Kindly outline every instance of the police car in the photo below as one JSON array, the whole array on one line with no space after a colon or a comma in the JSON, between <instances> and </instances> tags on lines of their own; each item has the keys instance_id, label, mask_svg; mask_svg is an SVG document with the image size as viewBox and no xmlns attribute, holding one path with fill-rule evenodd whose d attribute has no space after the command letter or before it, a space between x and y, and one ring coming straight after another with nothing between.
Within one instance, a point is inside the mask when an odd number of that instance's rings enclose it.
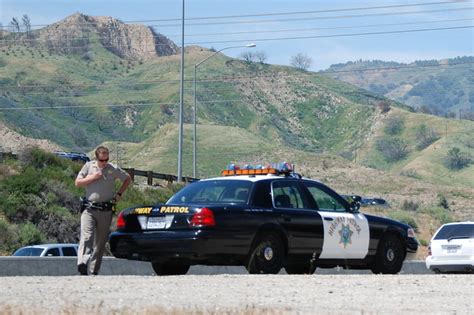
<instances>
[{"instance_id":1,"label":"police car","mask_svg":"<svg viewBox=\"0 0 474 315\"><path fill-rule=\"evenodd\" d=\"M319 181L303 178L292 171L287 163L280 164L269 167L247 166L242 168L232 165L222 172L222 177L204 179L187 185L162 205L134 207L122 211L118 216L117 231L110 235L110 246L114 257L135 260L150 261L157 275L174 275L185 274L192 265L244 265L250 274L277 274L283 267L288 274L312 274L317 267L328 268L339 266L352 269L371 269L374 273L395 274L399 272L408 253L415 253L419 245L411 226L396 221L359 212L359 197L349 201Z\"/></svg>"}]
</instances>

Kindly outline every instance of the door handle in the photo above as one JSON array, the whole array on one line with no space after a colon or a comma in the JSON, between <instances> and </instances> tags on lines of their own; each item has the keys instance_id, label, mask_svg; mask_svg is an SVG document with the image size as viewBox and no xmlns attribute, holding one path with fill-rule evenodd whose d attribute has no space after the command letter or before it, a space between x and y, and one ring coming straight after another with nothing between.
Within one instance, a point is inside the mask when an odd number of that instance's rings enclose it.
<instances>
[{"instance_id":1,"label":"door handle","mask_svg":"<svg viewBox=\"0 0 474 315\"><path fill-rule=\"evenodd\" d=\"M285 222L291 222L291 217L287 215L281 215L281 216Z\"/></svg>"},{"instance_id":2,"label":"door handle","mask_svg":"<svg viewBox=\"0 0 474 315\"><path fill-rule=\"evenodd\" d=\"M334 219L330 217L324 217L324 220L329 221L333 221Z\"/></svg>"}]
</instances>

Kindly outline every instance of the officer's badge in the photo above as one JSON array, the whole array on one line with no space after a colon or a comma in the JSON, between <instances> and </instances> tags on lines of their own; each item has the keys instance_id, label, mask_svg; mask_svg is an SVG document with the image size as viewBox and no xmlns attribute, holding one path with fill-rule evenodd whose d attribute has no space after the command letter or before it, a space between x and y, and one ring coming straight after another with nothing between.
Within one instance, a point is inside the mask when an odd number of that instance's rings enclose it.
<instances>
[{"instance_id":1,"label":"officer's badge","mask_svg":"<svg viewBox=\"0 0 474 315\"><path fill-rule=\"evenodd\" d=\"M349 224L347 225L342 224L342 227L340 231L338 232L341 238L339 242L339 244L343 244L343 247L346 248L348 244L352 244L351 237L353 233L354 232L350 229Z\"/></svg>"}]
</instances>

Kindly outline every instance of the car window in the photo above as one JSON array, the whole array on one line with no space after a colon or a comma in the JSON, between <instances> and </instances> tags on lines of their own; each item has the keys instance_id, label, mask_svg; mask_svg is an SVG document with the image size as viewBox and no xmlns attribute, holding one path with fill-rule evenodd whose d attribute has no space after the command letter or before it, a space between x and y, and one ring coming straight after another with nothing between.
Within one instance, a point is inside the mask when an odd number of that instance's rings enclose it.
<instances>
[{"instance_id":1,"label":"car window","mask_svg":"<svg viewBox=\"0 0 474 315\"><path fill-rule=\"evenodd\" d=\"M297 182L293 181L286 181L278 180L272 182L272 187L274 206L278 208L293 208L298 209L309 208L308 203L302 190L300 186Z\"/></svg>"},{"instance_id":2,"label":"car window","mask_svg":"<svg viewBox=\"0 0 474 315\"><path fill-rule=\"evenodd\" d=\"M266 208L271 208L273 207L272 203L271 194L270 182L268 181L263 181L255 183L255 185L253 199L252 203L254 206Z\"/></svg>"},{"instance_id":3,"label":"car window","mask_svg":"<svg viewBox=\"0 0 474 315\"><path fill-rule=\"evenodd\" d=\"M46 251L45 256L60 256L60 253L58 248L52 248Z\"/></svg>"},{"instance_id":4,"label":"car window","mask_svg":"<svg viewBox=\"0 0 474 315\"><path fill-rule=\"evenodd\" d=\"M243 180L208 180L210 181L205 181L193 183L185 187L168 200L167 204L189 204L212 203L216 204L235 203L247 203L248 197L252 186L252 182Z\"/></svg>"},{"instance_id":5,"label":"car window","mask_svg":"<svg viewBox=\"0 0 474 315\"><path fill-rule=\"evenodd\" d=\"M435 236L434 239L437 240L446 240L452 238L474 238L474 224L450 224L452 225L447 225L443 226Z\"/></svg>"},{"instance_id":6,"label":"car window","mask_svg":"<svg viewBox=\"0 0 474 315\"><path fill-rule=\"evenodd\" d=\"M333 194L328 191L322 190L324 189L316 184L317 183L305 182L306 186L313 197L317 204L318 209L323 211L327 211L346 212L346 206L340 202Z\"/></svg>"},{"instance_id":7,"label":"car window","mask_svg":"<svg viewBox=\"0 0 474 315\"><path fill-rule=\"evenodd\" d=\"M22 248L15 252L14 255L15 256L40 256L44 249L42 248L34 248L28 247L30 248Z\"/></svg>"},{"instance_id":8,"label":"car window","mask_svg":"<svg viewBox=\"0 0 474 315\"><path fill-rule=\"evenodd\" d=\"M64 247L62 248L63 256L77 256L77 253L75 248L73 247Z\"/></svg>"}]
</instances>

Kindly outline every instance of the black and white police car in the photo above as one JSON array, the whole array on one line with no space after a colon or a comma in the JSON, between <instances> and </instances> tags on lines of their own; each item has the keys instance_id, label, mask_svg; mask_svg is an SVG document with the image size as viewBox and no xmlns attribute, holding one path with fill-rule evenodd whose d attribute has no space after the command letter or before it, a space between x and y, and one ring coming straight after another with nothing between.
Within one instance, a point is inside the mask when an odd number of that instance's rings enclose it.
<instances>
[{"instance_id":1,"label":"black and white police car","mask_svg":"<svg viewBox=\"0 0 474 315\"><path fill-rule=\"evenodd\" d=\"M408 253L415 253L419 245L411 226L389 219L360 213L358 200L348 201L321 182L304 178L292 172L287 163L281 163L273 167L251 167L239 168L233 165L223 172L221 177L206 179L191 183L179 191L164 204L129 208L118 214L117 231L110 235L110 246L114 257L135 260L150 261L157 275L174 275L185 274L192 265L244 265L251 274L277 274L283 267L288 274L312 274L317 267L328 268L339 266L350 269L371 269L374 273L395 274L399 272Z\"/></svg>"}]
</instances>

